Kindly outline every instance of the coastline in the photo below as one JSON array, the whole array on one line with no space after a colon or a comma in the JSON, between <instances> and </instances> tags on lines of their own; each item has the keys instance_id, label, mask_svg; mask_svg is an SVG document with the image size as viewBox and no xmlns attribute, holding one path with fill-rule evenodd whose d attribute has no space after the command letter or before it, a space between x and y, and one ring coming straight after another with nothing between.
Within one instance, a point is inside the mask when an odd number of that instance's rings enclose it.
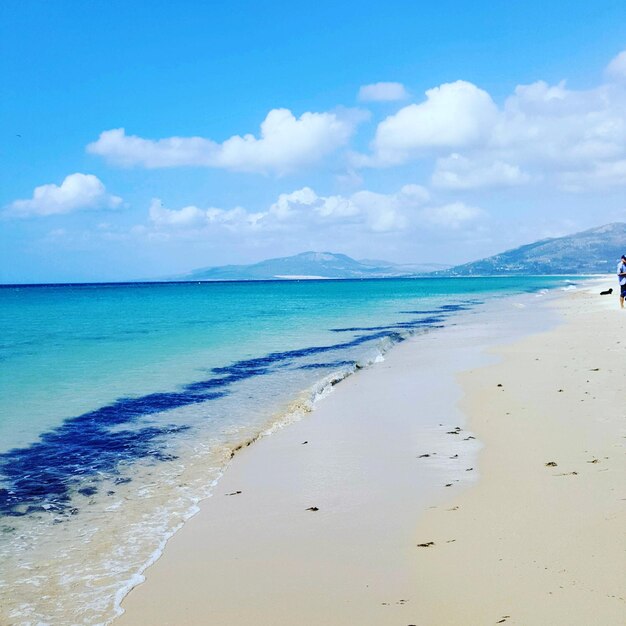
<instances>
[{"instance_id":1,"label":"coastline","mask_svg":"<svg viewBox=\"0 0 626 626\"><path fill-rule=\"evenodd\" d=\"M27 429L8 429L2 457L3 475L16 488L2 494L7 518L0 551L6 566L0 578L0 621L10 623L110 623L120 612L120 602L132 588L143 581L143 572L159 559L167 541L197 513L197 504L208 497L236 452L256 447L247 445L284 424L306 416L318 398L326 396L336 382L354 372L358 378L393 346L412 336L437 335L419 346L440 349L441 329L461 323L511 297L532 301L546 296L551 287L569 282L541 277L502 280L434 281L427 286L418 281L401 281L282 287L163 290L147 288L125 293L123 314L105 315L103 321L125 320L118 333L92 335L100 325L101 297L111 309L122 295L115 290L34 292L31 296L44 302L14 327L14 332L45 318L53 333L41 332L42 347L35 360L16 351L16 384L2 406L19 406L14 421ZM371 424L386 418L396 404L385 399L405 394L407 379L399 387L391 380L378 414L351 423L355 432L367 425L362 437L378 436ZM218 331L225 312L214 307L198 318L198 305L209 295L227 307L238 307L226 334ZM76 336L56 307L60 300L85 311L85 326ZM66 337L65 359L48 377L32 375L57 351L56 336ZM426 383L414 393L410 413L402 417L412 429L420 426L422 399L431 391ZM448 382L438 393L437 410L455 387L449 364L459 358L447 356L437 367ZM106 365L125 355L131 357L126 366L149 360L151 371L137 369L131 377ZM410 492L426 493L424 483L440 488L443 472L409 484ZM345 441L354 466L367 466L368 460ZM46 397L45 411L29 389L43 393L48 386L60 392ZM29 431L39 433L33 443L21 446L18 438ZM413 434L415 442L430 440L438 428ZM73 379L75 363L93 363ZM267 302L283 302L277 315L267 309ZM102 385L91 389L94 372L100 372ZM426 370L434 360L426 355L419 367ZM157 302L157 315L140 303ZM21 296L15 296L7 310L20 305ZM25 403L14 402L22 388ZM65 387L54 384L57 379L68 380ZM356 492L369 490L368 484L360 484ZM70 417L58 420L60 408ZM249 321L259 315L259 324L250 326ZM145 310L147 318L129 313ZM375 392L377 377L368 378ZM412 473L412 457L404 469ZM45 418L40 428L37 410Z\"/></svg>"},{"instance_id":2,"label":"coastline","mask_svg":"<svg viewBox=\"0 0 626 626\"><path fill-rule=\"evenodd\" d=\"M460 371L483 366L494 358L484 354L484 348L545 327L546 309L535 296L517 296L494 303L493 311L467 315L455 325L411 339L389 353L387 360L346 379L336 392L317 405L315 415L281 430L237 455L209 499L200 504L200 511L169 542L162 557L147 572L147 582L135 588L121 604L126 611L114 624L273 623L340 624L358 620L362 623L396 623L415 614L415 524L429 506L441 505L462 484L471 484L478 476L475 458L479 445L463 424L463 416L456 405L462 396L453 379ZM464 437L448 434L459 425ZM487 325L484 315L493 315Z\"/></svg>"}]
</instances>

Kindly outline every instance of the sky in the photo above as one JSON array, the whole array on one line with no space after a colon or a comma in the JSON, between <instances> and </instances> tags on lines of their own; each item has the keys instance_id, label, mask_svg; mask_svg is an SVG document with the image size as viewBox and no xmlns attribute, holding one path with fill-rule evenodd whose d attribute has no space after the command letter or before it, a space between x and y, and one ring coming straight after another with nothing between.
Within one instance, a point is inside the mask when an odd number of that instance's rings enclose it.
<instances>
[{"instance_id":1,"label":"sky","mask_svg":"<svg viewBox=\"0 0 626 626\"><path fill-rule=\"evenodd\" d=\"M251 262L313 250L400 262L459 263L474 260L532 241L626 219L626 3L613 1L440 2L349 2L319 0L314 3L109 0L105 2L3 0L0 13L0 283L25 283L129 280L177 275L199 267Z\"/></svg>"}]
</instances>

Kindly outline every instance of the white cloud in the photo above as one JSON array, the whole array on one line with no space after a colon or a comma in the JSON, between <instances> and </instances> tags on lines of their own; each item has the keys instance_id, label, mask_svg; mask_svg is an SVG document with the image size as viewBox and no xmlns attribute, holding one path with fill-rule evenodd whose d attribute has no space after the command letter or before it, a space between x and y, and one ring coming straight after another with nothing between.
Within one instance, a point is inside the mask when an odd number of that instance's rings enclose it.
<instances>
[{"instance_id":1,"label":"white cloud","mask_svg":"<svg viewBox=\"0 0 626 626\"><path fill-rule=\"evenodd\" d=\"M183 166L198 166L250 172L284 174L316 162L347 143L360 116L348 112L342 114L306 112L297 118L287 109L275 109L270 111L261 125L259 138L251 134L233 136L221 143L200 137L174 137L156 140L152 140L126 134L123 128L103 132L97 141L87 145L88 152L105 157L111 163L123 166L141 166L147 168L161 168Z\"/></svg>"},{"instance_id":2,"label":"white cloud","mask_svg":"<svg viewBox=\"0 0 626 626\"><path fill-rule=\"evenodd\" d=\"M69 213L82 210L111 209L118 208L122 203L122 198L107 193L105 186L96 176L90 174L74 173L66 177L60 185L52 184L47 184L36 187L33 192L32 198L16 200L7 207L8 214L18 217L39 216L44 216Z\"/></svg>"},{"instance_id":3,"label":"white cloud","mask_svg":"<svg viewBox=\"0 0 626 626\"><path fill-rule=\"evenodd\" d=\"M608 77L613 79L624 80L626 79L626 49L614 57L607 66L605 71Z\"/></svg>"},{"instance_id":4,"label":"white cloud","mask_svg":"<svg viewBox=\"0 0 626 626\"><path fill-rule=\"evenodd\" d=\"M459 203L440 206L430 204L430 195L426 189L418 185L405 185L398 192L386 194L363 190L347 196L339 195L320 196L308 186L282 195L264 211L250 212L240 207L228 210L216 208L203 209L192 205L177 210L166 208L159 199L153 199L149 209L149 225L135 229L133 233L162 241L169 238L213 238L222 233L244 237L252 235L257 242L279 234L291 237L305 236L312 232L326 232L333 236L341 231L349 237L358 235L408 232L425 228L456 229L460 225L480 218L484 214L481 210Z\"/></svg>"},{"instance_id":5,"label":"white cloud","mask_svg":"<svg viewBox=\"0 0 626 626\"><path fill-rule=\"evenodd\" d=\"M153 227L159 230L199 230L209 228L213 226L219 226L233 230L240 230L243 226L254 227L262 215L258 213L249 213L245 209L238 207L228 210L211 207L207 209L202 209L192 205L176 210L167 209L159 198L153 198L149 208L149 220Z\"/></svg>"},{"instance_id":6,"label":"white cloud","mask_svg":"<svg viewBox=\"0 0 626 626\"><path fill-rule=\"evenodd\" d=\"M347 196L339 195L319 196L311 189L307 187L290 194L281 194L277 202L270 207L267 217L282 220L290 219L313 227L348 224L373 232L388 232L406 229L417 215L416 210L427 202L429 194L426 189L418 185L405 185L400 191L390 194L383 194L363 190ZM264 225L271 225L270 220L263 220Z\"/></svg>"},{"instance_id":7,"label":"white cloud","mask_svg":"<svg viewBox=\"0 0 626 626\"><path fill-rule=\"evenodd\" d=\"M431 181L435 187L457 190L503 187L521 185L527 183L531 177L520 169L519 165L514 165L501 161L484 162L471 160L457 153L454 153L448 157L438 159Z\"/></svg>"},{"instance_id":8,"label":"white cloud","mask_svg":"<svg viewBox=\"0 0 626 626\"><path fill-rule=\"evenodd\" d=\"M411 104L383 120L378 126L373 144L374 154L371 160L372 164L383 165L400 164L431 149L441 149L463 147L478 144L486 138L497 117L497 108L488 93L466 81L456 81L426 91L426 101L419 104Z\"/></svg>"},{"instance_id":9,"label":"white cloud","mask_svg":"<svg viewBox=\"0 0 626 626\"><path fill-rule=\"evenodd\" d=\"M165 208L160 200L155 198L153 199L149 208L149 217L151 222L157 226L174 227L195 227L202 226L207 220L206 210L202 210L195 206L188 206L178 210L172 210Z\"/></svg>"},{"instance_id":10,"label":"white cloud","mask_svg":"<svg viewBox=\"0 0 626 626\"><path fill-rule=\"evenodd\" d=\"M292 216L302 209L316 205L319 199L316 193L308 187L304 187L291 193L286 193L280 194L276 202L270 206L268 213L279 220L283 220Z\"/></svg>"},{"instance_id":11,"label":"white cloud","mask_svg":"<svg viewBox=\"0 0 626 626\"><path fill-rule=\"evenodd\" d=\"M387 167L417 160L436 160L431 182L437 187L455 190L524 185L533 182L562 189L603 188L622 184L621 163L626 157L626 87L617 80L584 91L569 89L564 81L551 85L543 81L518 86L499 108L486 91L468 82L458 81L426 91L426 101L406 106L379 123L368 155L353 155L352 164L356 167ZM612 59L606 73L614 78L626 77L626 50ZM578 176L576 185L570 180Z\"/></svg>"},{"instance_id":12,"label":"white cloud","mask_svg":"<svg viewBox=\"0 0 626 626\"><path fill-rule=\"evenodd\" d=\"M598 159L611 159L623 152L626 138L626 92L605 85L589 91L572 91L565 88L564 83L551 87L542 81L530 85L518 86L512 96L507 99L500 117L489 140L482 148L502 155L509 160L555 169L570 168L572 163L588 164Z\"/></svg>"},{"instance_id":13,"label":"white cloud","mask_svg":"<svg viewBox=\"0 0 626 626\"><path fill-rule=\"evenodd\" d=\"M395 82L379 82L377 83L361 86L359 90L358 97L359 101L396 101L406 99L408 94L405 88L401 83Z\"/></svg>"}]
</instances>

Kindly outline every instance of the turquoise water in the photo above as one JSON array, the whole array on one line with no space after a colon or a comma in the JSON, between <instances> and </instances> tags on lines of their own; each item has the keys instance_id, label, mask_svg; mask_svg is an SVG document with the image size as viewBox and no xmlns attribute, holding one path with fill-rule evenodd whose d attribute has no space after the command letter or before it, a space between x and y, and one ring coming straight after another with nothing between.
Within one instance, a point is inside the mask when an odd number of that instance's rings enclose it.
<instances>
[{"instance_id":1,"label":"turquoise water","mask_svg":"<svg viewBox=\"0 0 626 626\"><path fill-rule=\"evenodd\" d=\"M165 540L192 513L199 499L206 497L235 449L273 427L303 415L329 384L378 359L390 346L416 332L434 332L463 312L495 297L565 286L563 277L521 277L509 278L435 279L6 287L0 289L0 557L6 564L0 582L0 623L97 624L113 618L121 595L131 586L146 563L157 555Z\"/></svg>"}]
</instances>

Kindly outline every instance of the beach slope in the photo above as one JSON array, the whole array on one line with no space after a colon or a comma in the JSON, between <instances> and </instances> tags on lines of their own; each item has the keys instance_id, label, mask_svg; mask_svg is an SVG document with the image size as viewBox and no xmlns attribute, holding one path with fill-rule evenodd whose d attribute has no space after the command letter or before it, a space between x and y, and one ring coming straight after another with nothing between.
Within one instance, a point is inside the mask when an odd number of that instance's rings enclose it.
<instances>
[{"instance_id":1,"label":"beach slope","mask_svg":"<svg viewBox=\"0 0 626 626\"><path fill-rule=\"evenodd\" d=\"M552 300L550 304L508 302L489 314L469 315L455 325L415 338L392 351L386 361L347 379L319 404L315 413L238 453L211 497L168 545L163 556L147 571L147 582L133 590L121 605L126 611L115 625L258 624L482 625L486 624L553 625L624 624L626 578L625 385L621 369L626 345L626 315L598 305L592 292L578 291ZM555 313L563 322L553 329L521 338Z\"/></svg>"}]
</instances>

